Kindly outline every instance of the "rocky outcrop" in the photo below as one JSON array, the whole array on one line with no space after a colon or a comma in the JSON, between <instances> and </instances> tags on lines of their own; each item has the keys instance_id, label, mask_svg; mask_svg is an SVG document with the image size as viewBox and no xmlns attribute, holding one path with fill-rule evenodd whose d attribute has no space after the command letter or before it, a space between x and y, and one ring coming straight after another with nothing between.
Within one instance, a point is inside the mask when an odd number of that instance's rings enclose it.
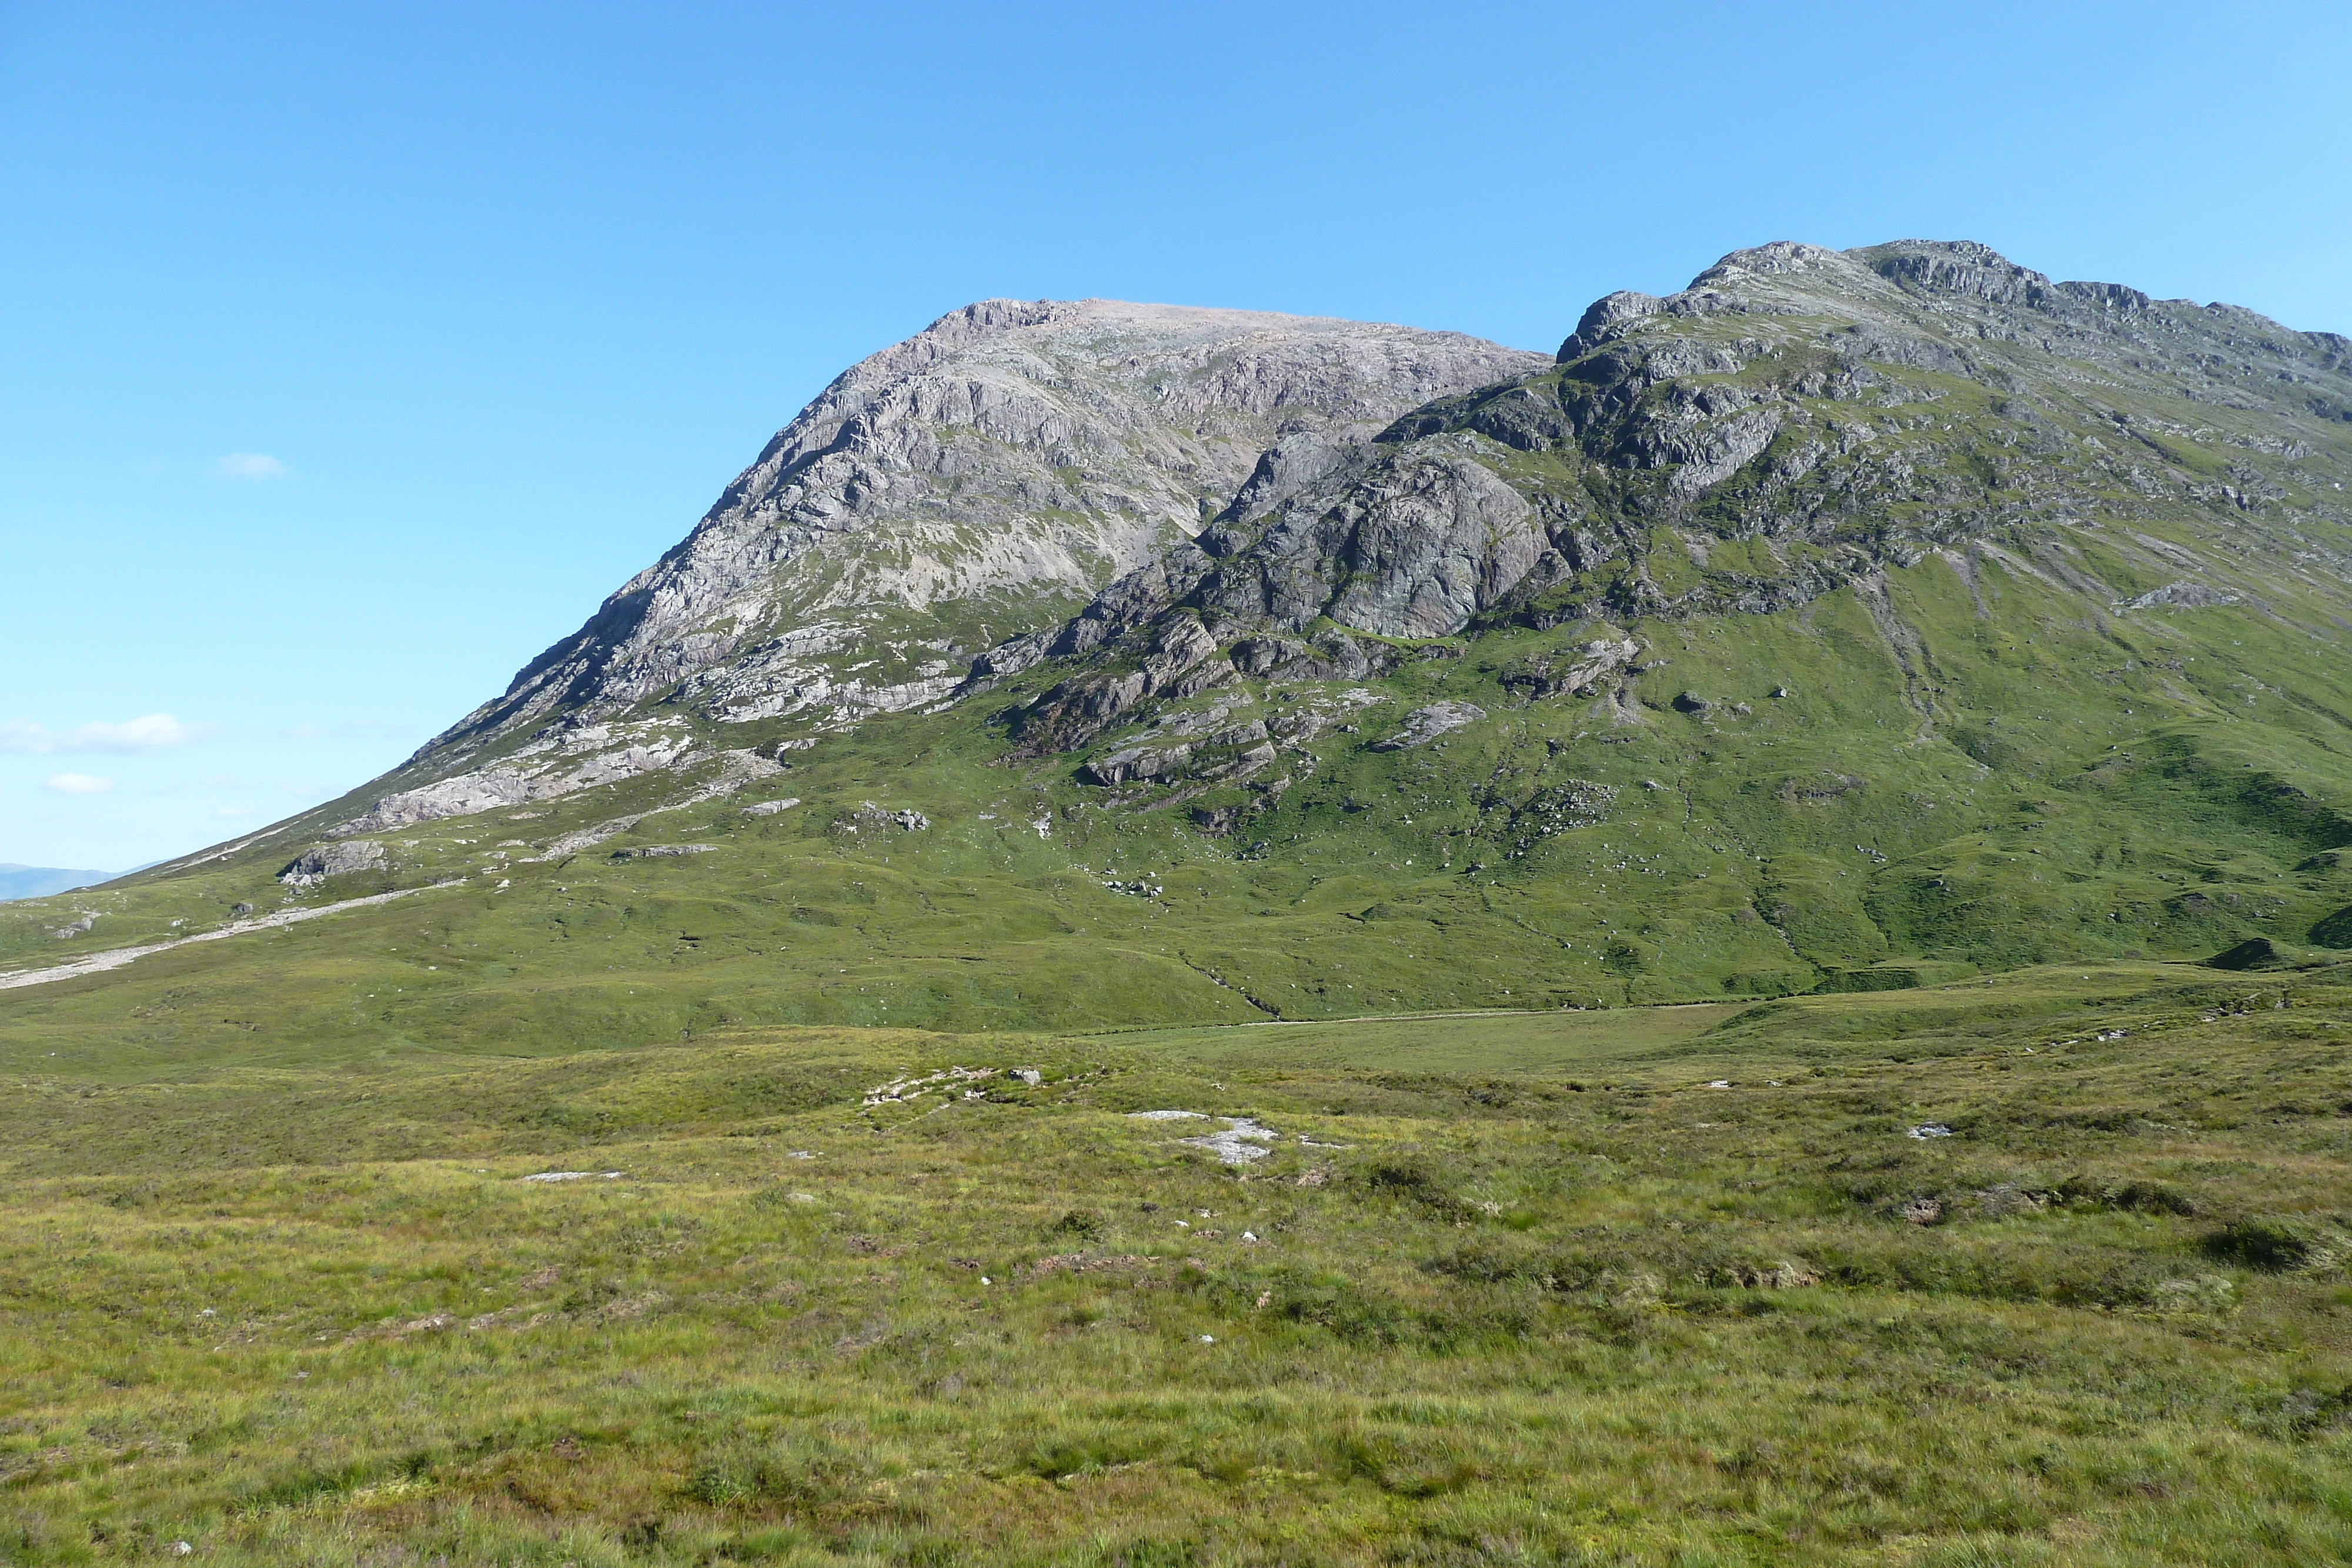
<instances>
[{"instance_id":1,"label":"rocky outcrop","mask_svg":"<svg viewBox=\"0 0 2352 1568\"><path fill-rule=\"evenodd\" d=\"M2087 594L2100 609L2211 606L2256 597L2260 584L2231 575L2236 540L2213 552L2135 532L2105 546L2179 581L2131 597L2095 578L2053 539L2055 531L2118 509L2222 528L2300 499L2314 517L2341 526L2345 507L2287 468L2313 445L2277 428L2352 409L2344 339L2294 332L2241 309L2158 300L2114 285L2055 283L1974 244L1902 242L1847 253L1782 242L1728 256L1673 297L1612 294L1589 308L1551 366L1423 405L1371 435L1344 427L1298 434L1271 445L1209 528L1112 583L1065 625L992 650L974 664L971 691L1055 657L1077 663L1012 720L1024 750L1068 749L1150 715L1153 706L1242 676L1273 681L1359 679L1414 653L1398 643L1449 637L1497 615L1545 629L1580 620L1608 630L1566 668L1529 673L1520 688L1530 697L1609 687L1635 654L1612 618L1780 612L1850 583L1877 596L1885 568L1940 554L1966 575L1980 554ZM2160 427L2146 410L2185 399L2216 412L2209 427ZM2308 569L2344 573L2352 560L2300 534Z\"/></svg>"},{"instance_id":2,"label":"rocky outcrop","mask_svg":"<svg viewBox=\"0 0 2352 1568\"><path fill-rule=\"evenodd\" d=\"M931 824L927 815L912 809L887 810L867 800L855 810L838 815L830 826L833 831L853 835L893 830L908 832L928 831Z\"/></svg>"},{"instance_id":3,"label":"rocky outcrop","mask_svg":"<svg viewBox=\"0 0 2352 1568\"><path fill-rule=\"evenodd\" d=\"M369 811L337 827L336 831L359 832L390 831L426 821L469 815L484 810L521 804L531 799L529 780L512 768L500 768L457 776L417 789L395 792L382 799Z\"/></svg>"},{"instance_id":4,"label":"rocky outcrop","mask_svg":"<svg viewBox=\"0 0 2352 1568\"><path fill-rule=\"evenodd\" d=\"M842 717L936 701L966 675L972 652L1067 612L1063 607L1160 554L1224 507L1269 444L1326 430L1371 429L1427 401L1540 365L1541 357L1454 334L1311 318L1126 303L990 300L969 307L846 371L774 438L680 545L615 593L583 628L525 667L509 689L436 743L511 732L566 713L606 714L667 693L712 718Z\"/></svg>"},{"instance_id":5,"label":"rocky outcrop","mask_svg":"<svg viewBox=\"0 0 2352 1568\"><path fill-rule=\"evenodd\" d=\"M373 841L353 839L318 847L304 852L283 869L278 879L282 884L302 889L320 883L331 877L359 872L385 869L390 861L383 846Z\"/></svg>"},{"instance_id":6,"label":"rocky outcrop","mask_svg":"<svg viewBox=\"0 0 2352 1568\"><path fill-rule=\"evenodd\" d=\"M1368 749L1382 751L1402 750L1427 745L1454 731L1469 727L1487 716L1485 709L1468 702L1450 701L1427 705L1406 714L1403 729L1372 744Z\"/></svg>"},{"instance_id":7,"label":"rocky outcrop","mask_svg":"<svg viewBox=\"0 0 2352 1568\"><path fill-rule=\"evenodd\" d=\"M1244 777L1276 758L1266 721L1252 717L1231 723L1231 709L1221 705L1202 714L1185 715L1087 763L1080 771L1084 781L1108 786L1133 783L1162 783L1181 779L1226 779Z\"/></svg>"},{"instance_id":8,"label":"rocky outcrop","mask_svg":"<svg viewBox=\"0 0 2352 1568\"><path fill-rule=\"evenodd\" d=\"M631 726L580 725L559 727L507 756L498 766L457 775L383 797L367 811L329 830L339 835L395 830L423 822L557 798L582 789L676 768L701 756L685 727L673 722ZM774 765L743 753L725 753L727 770L747 782L749 777L775 772Z\"/></svg>"}]
</instances>

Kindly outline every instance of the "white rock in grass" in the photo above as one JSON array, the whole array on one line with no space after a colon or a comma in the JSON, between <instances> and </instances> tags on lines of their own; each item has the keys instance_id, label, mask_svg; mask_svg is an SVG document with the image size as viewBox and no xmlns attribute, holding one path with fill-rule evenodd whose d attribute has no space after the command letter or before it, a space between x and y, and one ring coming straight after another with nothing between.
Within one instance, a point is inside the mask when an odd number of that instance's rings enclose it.
<instances>
[{"instance_id":1,"label":"white rock in grass","mask_svg":"<svg viewBox=\"0 0 2352 1568\"><path fill-rule=\"evenodd\" d=\"M1234 1165L1255 1163L1266 1157L1271 1150L1262 1145L1276 1140L1278 1136L1273 1130L1258 1124L1248 1117L1224 1117L1229 1124L1224 1130L1179 1141L1188 1145L1205 1149L1215 1154L1222 1164Z\"/></svg>"}]
</instances>

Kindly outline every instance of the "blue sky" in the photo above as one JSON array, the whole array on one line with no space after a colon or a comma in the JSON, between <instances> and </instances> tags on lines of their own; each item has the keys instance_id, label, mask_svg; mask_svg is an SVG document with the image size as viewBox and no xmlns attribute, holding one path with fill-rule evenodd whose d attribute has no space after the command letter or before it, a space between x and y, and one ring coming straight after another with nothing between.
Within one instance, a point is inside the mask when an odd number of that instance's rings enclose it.
<instances>
[{"instance_id":1,"label":"blue sky","mask_svg":"<svg viewBox=\"0 0 2352 1568\"><path fill-rule=\"evenodd\" d=\"M973 298L1102 296L1403 320L1549 350L1601 292L1674 289L1728 249L1783 237L1845 246L1905 236L1979 238L2042 271L2254 307L2295 327L2352 330L2352 141L2343 129L2352 9L2339 5L1297 5L1080 6L0 4L0 861L118 869L235 836L364 780L467 710L678 537L798 406L847 364Z\"/></svg>"}]
</instances>

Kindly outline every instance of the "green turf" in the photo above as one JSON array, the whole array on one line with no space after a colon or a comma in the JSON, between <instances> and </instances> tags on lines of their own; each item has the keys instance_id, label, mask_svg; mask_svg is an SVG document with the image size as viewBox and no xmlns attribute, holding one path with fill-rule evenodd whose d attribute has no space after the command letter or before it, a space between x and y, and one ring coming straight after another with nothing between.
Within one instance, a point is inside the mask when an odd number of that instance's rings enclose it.
<instances>
[{"instance_id":1,"label":"green turf","mask_svg":"<svg viewBox=\"0 0 2352 1568\"><path fill-rule=\"evenodd\" d=\"M2027 972L1933 988L1654 1010L991 1037L806 1027L547 1057L432 1047L299 1063L263 1036L102 1071L11 1059L0 1111L0 1557L40 1564L155 1557L184 1539L204 1562L604 1563L2311 1563L2352 1554L2352 977L2329 967L2274 977L2117 963ZM1232 1168L1175 1141L1215 1124L1132 1120L1150 1108L1257 1116L1279 1136L1262 1165ZM955 1081L901 1103L864 1104L868 1088L946 1069L1037 1066L1046 1082ZM546 1168L623 1174L543 1186L519 1178Z\"/></svg>"}]
</instances>

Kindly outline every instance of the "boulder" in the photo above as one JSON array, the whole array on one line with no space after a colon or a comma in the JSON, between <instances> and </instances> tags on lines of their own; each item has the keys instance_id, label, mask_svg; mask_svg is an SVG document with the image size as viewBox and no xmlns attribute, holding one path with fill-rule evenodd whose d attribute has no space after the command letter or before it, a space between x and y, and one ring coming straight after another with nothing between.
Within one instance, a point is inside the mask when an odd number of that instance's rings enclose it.
<instances>
[{"instance_id":1,"label":"boulder","mask_svg":"<svg viewBox=\"0 0 2352 1568\"><path fill-rule=\"evenodd\" d=\"M1370 745L1369 750L1390 751L1416 747L1432 742L1445 735L1486 718L1486 710L1468 702L1450 701L1428 705L1410 712L1405 718L1403 730Z\"/></svg>"},{"instance_id":2,"label":"boulder","mask_svg":"<svg viewBox=\"0 0 2352 1568\"><path fill-rule=\"evenodd\" d=\"M298 888L312 886L331 877L359 872L386 869L390 862L383 845L372 840L352 839L308 850L281 870L278 879L282 884Z\"/></svg>"}]
</instances>

